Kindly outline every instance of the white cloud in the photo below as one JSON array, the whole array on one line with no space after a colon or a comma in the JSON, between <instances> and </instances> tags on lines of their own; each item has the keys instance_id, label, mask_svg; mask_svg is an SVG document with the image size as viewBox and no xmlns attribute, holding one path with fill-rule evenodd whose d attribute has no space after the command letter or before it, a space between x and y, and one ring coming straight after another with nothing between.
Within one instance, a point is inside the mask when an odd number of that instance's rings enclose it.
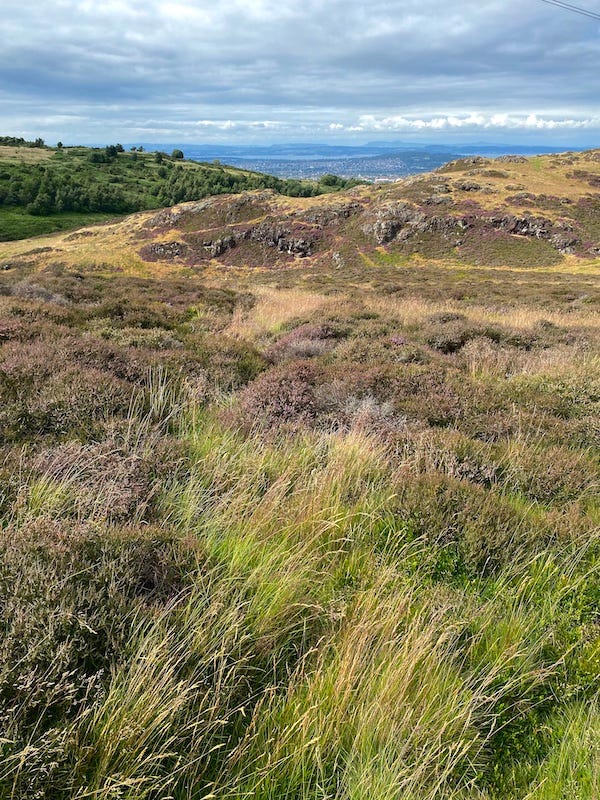
<instances>
[{"instance_id":1,"label":"white cloud","mask_svg":"<svg viewBox=\"0 0 600 800\"><path fill-rule=\"evenodd\" d=\"M361 115L358 124L337 127L337 129L371 131L404 132L430 130L436 131L458 129L489 130L495 129L512 131L525 130L575 130L600 128L600 116L576 119L572 118L552 118L542 117L535 113L521 114L500 113L489 115L472 112L464 115L451 115L426 118L417 118L398 115L379 117L372 115Z\"/></svg>"}]
</instances>

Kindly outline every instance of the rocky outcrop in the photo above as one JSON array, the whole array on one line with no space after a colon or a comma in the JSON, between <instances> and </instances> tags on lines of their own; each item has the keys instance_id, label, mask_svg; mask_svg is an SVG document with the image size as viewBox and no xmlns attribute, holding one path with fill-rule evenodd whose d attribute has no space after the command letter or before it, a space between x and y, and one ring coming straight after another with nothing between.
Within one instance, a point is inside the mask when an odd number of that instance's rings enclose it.
<instances>
[{"instance_id":1,"label":"rocky outcrop","mask_svg":"<svg viewBox=\"0 0 600 800\"><path fill-rule=\"evenodd\" d=\"M549 239L552 234L552 224L550 220L541 217L505 215L493 216L484 220L497 230L503 230L510 234L533 237L540 239Z\"/></svg>"},{"instance_id":2,"label":"rocky outcrop","mask_svg":"<svg viewBox=\"0 0 600 800\"><path fill-rule=\"evenodd\" d=\"M206 252L213 258L218 257L245 241L251 241L259 243L267 247L276 249L280 252L299 257L306 257L312 254L317 238L309 232L305 235L299 235L292 228L270 222L262 222L257 225L240 229L232 229L228 234L213 238L203 238L199 243ZM194 245L198 238L194 235Z\"/></svg>"},{"instance_id":3,"label":"rocky outcrop","mask_svg":"<svg viewBox=\"0 0 600 800\"><path fill-rule=\"evenodd\" d=\"M239 240L239 236L231 235L203 242L203 246L209 253L211 257L218 257L235 246Z\"/></svg>"},{"instance_id":4,"label":"rocky outcrop","mask_svg":"<svg viewBox=\"0 0 600 800\"><path fill-rule=\"evenodd\" d=\"M507 183L503 190L516 192L512 195L504 193L497 206L480 200L478 194L500 193L496 184L492 189L482 179L486 176L504 179L510 172L489 171L492 161L475 157L453 162L430 176L416 176L389 186L375 186L312 201L283 201L271 191L251 192L238 196L222 196L184 204L155 213L146 223L146 237L154 240L143 247L140 254L149 260L182 259L191 265L211 259L221 259L224 264L255 266L284 265L296 258L324 257L323 263L339 268L345 263L340 251L346 239L361 249L365 244L365 235L375 247L396 243L408 252L452 253L458 257L487 252L489 243L510 237L523 237L544 242L562 254L593 255L598 245L595 223L599 196L588 193L575 204L570 198L533 193L520 183ZM579 179L591 180L589 169L569 173ZM173 229L181 228L180 241L156 241L174 237ZM505 163L527 161L520 156L499 158Z\"/></svg>"},{"instance_id":5,"label":"rocky outcrop","mask_svg":"<svg viewBox=\"0 0 600 800\"><path fill-rule=\"evenodd\" d=\"M185 243L176 241L170 242L156 242L146 246L143 250L143 257L149 260L158 260L167 259L169 260L187 255L189 248Z\"/></svg>"},{"instance_id":6,"label":"rocky outcrop","mask_svg":"<svg viewBox=\"0 0 600 800\"><path fill-rule=\"evenodd\" d=\"M506 155L500 156L495 159L495 161L505 163L527 163L527 158L523 156L517 155L511 155L510 154Z\"/></svg>"},{"instance_id":7,"label":"rocky outcrop","mask_svg":"<svg viewBox=\"0 0 600 800\"><path fill-rule=\"evenodd\" d=\"M558 250L564 253L572 252L580 242L574 227L568 223L560 221L555 222L543 217L533 216L479 214L475 213L461 216L426 214L408 203L396 202L381 205L372 219L363 226L363 232L373 237L378 245L387 244L395 240L400 241L406 240L416 234L432 232L445 236L453 235L473 228L492 229L512 235L536 238L547 241Z\"/></svg>"},{"instance_id":8,"label":"rocky outcrop","mask_svg":"<svg viewBox=\"0 0 600 800\"><path fill-rule=\"evenodd\" d=\"M297 215L298 219L316 226L323 227L330 225L339 223L361 212L363 208L362 204L356 201L332 206L320 207L304 210Z\"/></svg>"},{"instance_id":9,"label":"rocky outcrop","mask_svg":"<svg viewBox=\"0 0 600 800\"><path fill-rule=\"evenodd\" d=\"M363 232L370 236L373 236L379 245L388 243L394 240L402 230L418 230L426 221L428 217L407 202L398 201L379 206L374 220L369 220L363 227Z\"/></svg>"},{"instance_id":10,"label":"rocky outcrop","mask_svg":"<svg viewBox=\"0 0 600 800\"><path fill-rule=\"evenodd\" d=\"M289 228L265 222L254 227L250 230L249 237L252 240L263 244L269 247L277 248L278 251L301 257L305 257L311 255L314 246L316 242L316 237L310 235L308 231L306 235L302 235Z\"/></svg>"},{"instance_id":11,"label":"rocky outcrop","mask_svg":"<svg viewBox=\"0 0 600 800\"><path fill-rule=\"evenodd\" d=\"M462 181L455 184L456 188L464 192L470 192L474 191L477 192L481 192L484 188L483 186L473 181Z\"/></svg>"},{"instance_id":12,"label":"rocky outcrop","mask_svg":"<svg viewBox=\"0 0 600 800\"><path fill-rule=\"evenodd\" d=\"M183 222L186 217L200 213L208 208L216 201L213 197L202 201L192 203L188 203L182 206L175 206L163 209L148 219L146 223L146 227L151 228L170 228L175 227Z\"/></svg>"}]
</instances>

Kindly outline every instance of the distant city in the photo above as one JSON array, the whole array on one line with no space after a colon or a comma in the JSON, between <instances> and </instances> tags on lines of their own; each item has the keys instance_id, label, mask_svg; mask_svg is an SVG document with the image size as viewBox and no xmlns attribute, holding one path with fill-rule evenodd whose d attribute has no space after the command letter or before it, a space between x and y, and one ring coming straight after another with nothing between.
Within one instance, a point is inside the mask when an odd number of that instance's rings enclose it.
<instances>
[{"instance_id":1,"label":"distant city","mask_svg":"<svg viewBox=\"0 0 600 800\"><path fill-rule=\"evenodd\" d=\"M568 150L567 146L550 147L501 144L493 145L478 143L459 145L418 145L411 143L380 142L357 145L286 144L266 146L163 144L144 143L145 149L170 151L175 148L181 148L188 159L212 162L216 160L245 169L272 174L284 178L316 179L325 174L334 174L344 177L352 177L377 182L387 182L411 175L434 170L450 160L471 155L494 157L509 154L533 155Z\"/></svg>"}]
</instances>

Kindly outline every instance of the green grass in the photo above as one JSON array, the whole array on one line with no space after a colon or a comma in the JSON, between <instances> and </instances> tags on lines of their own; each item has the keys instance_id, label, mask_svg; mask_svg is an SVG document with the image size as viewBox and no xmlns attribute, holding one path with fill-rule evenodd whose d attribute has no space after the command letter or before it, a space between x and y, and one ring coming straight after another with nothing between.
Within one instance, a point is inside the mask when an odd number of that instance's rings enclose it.
<instances>
[{"instance_id":1,"label":"green grass","mask_svg":"<svg viewBox=\"0 0 600 800\"><path fill-rule=\"evenodd\" d=\"M114 214L100 213L92 213L64 212L41 217L29 215L23 208L6 208L0 208L0 241L9 241L33 237L61 231L65 231L93 224L100 223L116 218Z\"/></svg>"}]
</instances>

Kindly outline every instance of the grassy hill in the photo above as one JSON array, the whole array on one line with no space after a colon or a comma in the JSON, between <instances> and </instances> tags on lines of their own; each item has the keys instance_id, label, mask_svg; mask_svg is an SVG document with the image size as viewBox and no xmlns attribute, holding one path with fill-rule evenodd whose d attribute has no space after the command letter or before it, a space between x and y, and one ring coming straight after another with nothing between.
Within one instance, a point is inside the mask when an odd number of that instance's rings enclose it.
<instances>
[{"instance_id":1,"label":"grassy hill","mask_svg":"<svg viewBox=\"0 0 600 800\"><path fill-rule=\"evenodd\" d=\"M600 315L599 151L530 159L462 160L427 176L309 198L287 197L267 187L144 211L107 224L0 245L0 606L0 800L28 798L318 800L595 800L600 791L600 502Z\"/></svg>"},{"instance_id":2,"label":"grassy hill","mask_svg":"<svg viewBox=\"0 0 600 800\"><path fill-rule=\"evenodd\" d=\"M170 205L185 200L194 200L208 196L251 189L270 188L282 193L298 196L311 196L351 186L354 182L327 176L319 182L288 180L213 163L207 164L185 161L180 150L177 158L161 152L124 151L120 145L110 145L105 148L66 147L56 148L1 143L9 137L0 137L0 241L19 239L51 232L71 229L135 211Z\"/></svg>"}]
</instances>

